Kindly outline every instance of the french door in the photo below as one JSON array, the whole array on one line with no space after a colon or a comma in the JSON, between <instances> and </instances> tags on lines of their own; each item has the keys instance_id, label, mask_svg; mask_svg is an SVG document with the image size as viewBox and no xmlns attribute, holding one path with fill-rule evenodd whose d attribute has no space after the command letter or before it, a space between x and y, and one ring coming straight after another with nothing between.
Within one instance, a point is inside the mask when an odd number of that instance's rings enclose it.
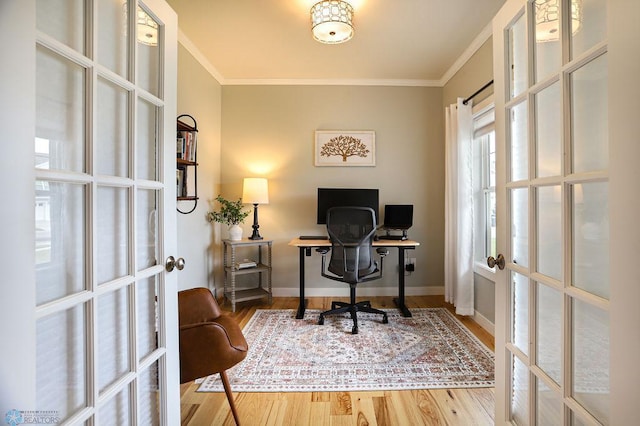
<instances>
[{"instance_id":1,"label":"french door","mask_svg":"<svg viewBox=\"0 0 640 426\"><path fill-rule=\"evenodd\" d=\"M16 376L3 372L3 386L12 386L16 392L1 400L2 415L41 416L47 423L135 425L179 424L176 276L165 271L164 259L176 249L175 224L174 142L175 133L177 16L163 0L41 0L25 1L3 0L0 12L5 27L0 32L4 43L15 38L16 46L6 48L4 59L21 71L2 71L20 90L5 87L14 99L25 97L24 108L16 112L5 110L8 98L2 108L15 120L11 138L3 153L15 163L2 165L5 180L13 169L23 192L12 192L19 213L6 218L22 231L20 241L2 241L4 254L11 244L16 267L24 271L22 278L1 292L20 307L18 331L13 331L10 324L1 325L3 334L25 344L21 356L9 360Z\"/></svg>"},{"instance_id":2,"label":"french door","mask_svg":"<svg viewBox=\"0 0 640 426\"><path fill-rule=\"evenodd\" d=\"M622 39L633 37L630 26L612 29L610 13L622 16L625 2L610 0L508 0L493 21L497 154L498 251L504 254L504 269L496 274L496 424L621 424L631 410L619 402L628 397L623 389L633 392L623 375L612 376L617 368L638 369L626 362L624 342L611 340L619 329L636 330L627 338L637 340L637 315L620 311L628 304L621 295L637 286L637 278L629 282L631 264L621 264L612 254L627 250L639 255L637 243L623 235L638 224L627 220L612 221L612 214L637 205L638 196L630 195L625 202L623 194L637 192L631 179L613 179L619 173L628 174L635 166L619 154L638 142L629 123L623 123L623 131L609 129L613 108L618 102L630 104L616 92L612 100L609 32L622 31ZM614 69L623 70L635 61L618 54ZM629 58L638 57L638 50L628 50ZM611 138L615 132L625 137Z\"/></svg>"}]
</instances>

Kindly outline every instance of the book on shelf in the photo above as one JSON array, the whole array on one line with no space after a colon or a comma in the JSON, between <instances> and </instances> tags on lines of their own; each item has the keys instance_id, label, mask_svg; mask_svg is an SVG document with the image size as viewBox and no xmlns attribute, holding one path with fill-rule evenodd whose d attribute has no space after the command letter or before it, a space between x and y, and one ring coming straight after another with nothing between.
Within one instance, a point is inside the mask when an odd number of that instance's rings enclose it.
<instances>
[{"instance_id":1,"label":"book on shelf","mask_svg":"<svg viewBox=\"0 0 640 426\"><path fill-rule=\"evenodd\" d=\"M254 261L249 259L245 259L235 264L235 268L239 270L240 269L244 269L253 268L257 266L257 263Z\"/></svg>"},{"instance_id":2,"label":"book on shelf","mask_svg":"<svg viewBox=\"0 0 640 426\"><path fill-rule=\"evenodd\" d=\"M177 150L178 154L177 158L192 162L196 162L197 140L197 132L187 131L179 131L178 136Z\"/></svg>"},{"instance_id":3,"label":"book on shelf","mask_svg":"<svg viewBox=\"0 0 640 426\"><path fill-rule=\"evenodd\" d=\"M177 184L176 191L177 197L181 197L184 196L185 192L184 191L185 187L184 182L184 170L182 169L177 169L176 172Z\"/></svg>"}]
</instances>

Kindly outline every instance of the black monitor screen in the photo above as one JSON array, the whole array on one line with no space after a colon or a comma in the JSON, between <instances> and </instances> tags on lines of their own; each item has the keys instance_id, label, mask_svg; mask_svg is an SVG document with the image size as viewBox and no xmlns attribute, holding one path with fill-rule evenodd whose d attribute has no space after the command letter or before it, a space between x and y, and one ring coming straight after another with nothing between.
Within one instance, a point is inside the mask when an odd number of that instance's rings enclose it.
<instances>
[{"instance_id":1,"label":"black monitor screen","mask_svg":"<svg viewBox=\"0 0 640 426\"><path fill-rule=\"evenodd\" d=\"M376 223L378 222L379 214L379 193L378 189L322 188L318 188L317 201L317 224L326 224L326 217L328 209L332 207L343 207L347 206L364 207L369 207L373 209L376 217Z\"/></svg>"},{"instance_id":2,"label":"black monitor screen","mask_svg":"<svg viewBox=\"0 0 640 426\"><path fill-rule=\"evenodd\" d=\"M384 229L408 229L412 226L413 212L413 205L385 205Z\"/></svg>"}]
</instances>

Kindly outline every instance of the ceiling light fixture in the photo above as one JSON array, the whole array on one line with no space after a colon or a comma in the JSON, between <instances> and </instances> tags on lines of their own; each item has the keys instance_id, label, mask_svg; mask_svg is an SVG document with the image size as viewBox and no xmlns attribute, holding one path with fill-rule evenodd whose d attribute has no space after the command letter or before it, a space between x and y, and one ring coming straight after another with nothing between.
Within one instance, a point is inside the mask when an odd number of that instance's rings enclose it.
<instances>
[{"instance_id":1,"label":"ceiling light fixture","mask_svg":"<svg viewBox=\"0 0 640 426\"><path fill-rule=\"evenodd\" d=\"M329 44L337 44L345 42L351 39L354 34L353 20L354 10L351 4L341 0L325 0L317 3L312 7L310 12L312 27L312 32L314 39L322 43Z\"/></svg>"},{"instance_id":2,"label":"ceiling light fixture","mask_svg":"<svg viewBox=\"0 0 640 426\"><path fill-rule=\"evenodd\" d=\"M559 39L560 7L561 0L534 0L536 27L536 38L537 42L557 41ZM581 25L582 19L582 0L571 0L571 30L574 35Z\"/></svg>"}]
</instances>

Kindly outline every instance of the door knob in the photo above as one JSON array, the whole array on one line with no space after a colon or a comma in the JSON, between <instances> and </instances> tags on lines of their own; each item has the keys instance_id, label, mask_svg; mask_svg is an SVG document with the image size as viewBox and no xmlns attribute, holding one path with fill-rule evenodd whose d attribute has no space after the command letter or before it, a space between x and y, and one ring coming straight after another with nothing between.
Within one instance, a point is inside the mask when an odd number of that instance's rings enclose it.
<instances>
[{"instance_id":1,"label":"door knob","mask_svg":"<svg viewBox=\"0 0 640 426\"><path fill-rule=\"evenodd\" d=\"M165 268L167 272L171 272L176 268L179 270L183 270L185 263L184 259L181 257L176 260L173 256L169 256L166 261L165 264Z\"/></svg>"},{"instance_id":2,"label":"door knob","mask_svg":"<svg viewBox=\"0 0 640 426\"><path fill-rule=\"evenodd\" d=\"M503 270L505 266L505 260L503 255L498 253L497 258L492 257L494 256L489 256L487 259L487 264L490 268L494 268L497 265L500 270Z\"/></svg>"}]
</instances>

